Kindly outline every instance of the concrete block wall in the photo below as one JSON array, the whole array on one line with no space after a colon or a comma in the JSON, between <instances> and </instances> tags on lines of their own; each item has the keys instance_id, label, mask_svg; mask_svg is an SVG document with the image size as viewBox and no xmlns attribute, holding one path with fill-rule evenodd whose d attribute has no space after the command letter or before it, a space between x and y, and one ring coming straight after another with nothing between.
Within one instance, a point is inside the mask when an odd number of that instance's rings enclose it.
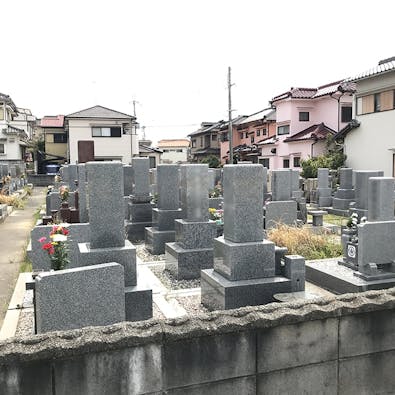
<instances>
[{"instance_id":1,"label":"concrete block wall","mask_svg":"<svg viewBox=\"0 0 395 395\"><path fill-rule=\"evenodd\" d=\"M229 311L214 312L194 318L184 318L160 321L153 320L137 323L122 323L111 326L52 333L21 339L11 339L0 344L0 394L11 394L173 394L211 395L230 394L358 394L393 393L395 378L393 371L395 358L395 288L387 290L344 295L307 302L297 302L245 308Z\"/></svg>"}]
</instances>

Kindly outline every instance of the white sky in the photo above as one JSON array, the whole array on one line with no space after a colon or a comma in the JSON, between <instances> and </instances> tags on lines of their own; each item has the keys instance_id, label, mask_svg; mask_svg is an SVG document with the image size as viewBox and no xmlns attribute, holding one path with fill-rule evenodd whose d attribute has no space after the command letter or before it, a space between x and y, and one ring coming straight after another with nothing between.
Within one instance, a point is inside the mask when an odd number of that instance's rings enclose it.
<instances>
[{"instance_id":1,"label":"white sky","mask_svg":"<svg viewBox=\"0 0 395 395\"><path fill-rule=\"evenodd\" d=\"M0 23L2 34L2 49L0 53L0 92L10 95L18 107L30 108L35 116L67 114L99 104L123 112L133 114L132 100L137 100L136 111L139 123L146 126L146 136L155 142L162 138L180 138L197 129L202 121L216 121L227 118L227 67L232 66L234 116L251 114L268 106L268 101L274 96L288 90L291 86L314 87L354 75L377 65L378 61L395 55L394 24L395 2L382 0L275 1L253 0L226 1L218 0L95 0L15 0L0 2Z\"/></svg>"}]
</instances>

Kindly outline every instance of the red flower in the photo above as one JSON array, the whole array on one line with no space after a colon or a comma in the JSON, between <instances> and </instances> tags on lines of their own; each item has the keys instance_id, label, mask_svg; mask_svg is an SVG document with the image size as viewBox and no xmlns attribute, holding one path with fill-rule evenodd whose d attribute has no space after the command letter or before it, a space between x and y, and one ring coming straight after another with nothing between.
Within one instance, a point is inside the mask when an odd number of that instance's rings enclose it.
<instances>
[{"instance_id":1,"label":"red flower","mask_svg":"<svg viewBox=\"0 0 395 395\"><path fill-rule=\"evenodd\" d=\"M49 250L53 249L52 243L47 243L43 245L42 248L44 250Z\"/></svg>"},{"instance_id":2,"label":"red flower","mask_svg":"<svg viewBox=\"0 0 395 395\"><path fill-rule=\"evenodd\" d=\"M64 228L63 229L63 235L68 235L69 234L69 230Z\"/></svg>"}]
</instances>

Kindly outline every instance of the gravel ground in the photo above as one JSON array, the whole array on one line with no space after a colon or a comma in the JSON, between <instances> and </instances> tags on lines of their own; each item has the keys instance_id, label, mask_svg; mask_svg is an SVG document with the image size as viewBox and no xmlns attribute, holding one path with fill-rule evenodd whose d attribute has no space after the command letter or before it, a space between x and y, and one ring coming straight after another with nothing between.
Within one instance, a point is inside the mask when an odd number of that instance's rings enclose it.
<instances>
[{"instance_id":1,"label":"gravel ground","mask_svg":"<svg viewBox=\"0 0 395 395\"><path fill-rule=\"evenodd\" d=\"M150 267L150 269L159 279L165 287L171 290L187 289L200 287L200 279L188 280L178 280L173 277L168 271L158 267Z\"/></svg>"},{"instance_id":2,"label":"gravel ground","mask_svg":"<svg viewBox=\"0 0 395 395\"><path fill-rule=\"evenodd\" d=\"M136 254L141 261L144 262L163 261L165 260L165 256L164 254L158 255L153 255L145 248L145 244L143 243L141 244L134 244L136 248Z\"/></svg>"},{"instance_id":3,"label":"gravel ground","mask_svg":"<svg viewBox=\"0 0 395 395\"><path fill-rule=\"evenodd\" d=\"M206 313L210 311L202 305L201 304L201 297L199 293L198 295L196 295L184 297L179 296L175 298L178 302L186 311L188 315L195 315L201 313Z\"/></svg>"}]
</instances>

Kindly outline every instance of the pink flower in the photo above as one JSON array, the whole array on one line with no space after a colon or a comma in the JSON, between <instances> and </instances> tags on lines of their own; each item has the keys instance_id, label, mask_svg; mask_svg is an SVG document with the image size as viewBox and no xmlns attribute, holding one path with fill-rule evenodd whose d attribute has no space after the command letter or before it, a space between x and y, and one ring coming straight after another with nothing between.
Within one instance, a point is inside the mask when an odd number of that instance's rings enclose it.
<instances>
[{"instance_id":1,"label":"pink flower","mask_svg":"<svg viewBox=\"0 0 395 395\"><path fill-rule=\"evenodd\" d=\"M44 243L46 241L46 237L42 237L39 239L37 240L41 243Z\"/></svg>"}]
</instances>

